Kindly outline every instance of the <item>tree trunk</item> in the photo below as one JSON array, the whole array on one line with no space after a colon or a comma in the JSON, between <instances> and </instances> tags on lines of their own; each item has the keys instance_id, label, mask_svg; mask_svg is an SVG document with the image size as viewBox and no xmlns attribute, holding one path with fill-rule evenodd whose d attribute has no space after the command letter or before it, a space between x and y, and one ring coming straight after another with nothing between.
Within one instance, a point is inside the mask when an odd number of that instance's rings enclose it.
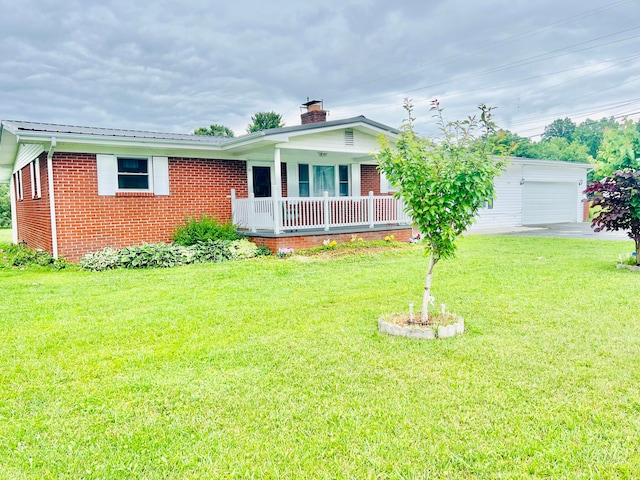
<instances>
[{"instance_id":1,"label":"tree trunk","mask_svg":"<svg viewBox=\"0 0 640 480\"><path fill-rule=\"evenodd\" d=\"M635 244L636 258L635 256L636 261L636 265L640 265L640 238L636 238L638 239L635 239Z\"/></svg>"},{"instance_id":2,"label":"tree trunk","mask_svg":"<svg viewBox=\"0 0 640 480\"><path fill-rule=\"evenodd\" d=\"M428 323L429 319L428 307L430 302L431 297L430 293L432 280L432 274L436 261L435 257L433 252L431 252L424 290L423 300L422 305L422 314L421 319L423 323Z\"/></svg>"}]
</instances>

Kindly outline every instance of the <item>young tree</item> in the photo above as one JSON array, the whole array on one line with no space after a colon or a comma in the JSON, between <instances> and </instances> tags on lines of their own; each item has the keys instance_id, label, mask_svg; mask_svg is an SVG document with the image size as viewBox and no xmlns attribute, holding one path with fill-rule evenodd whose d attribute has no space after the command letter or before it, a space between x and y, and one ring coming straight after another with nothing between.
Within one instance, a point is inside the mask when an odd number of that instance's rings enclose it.
<instances>
[{"instance_id":1,"label":"young tree","mask_svg":"<svg viewBox=\"0 0 640 480\"><path fill-rule=\"evenodd\" d=\"M394 147L385 136L379 137L380 151L376 156L380 169L394 185L400 188L395 197L402 199L406 209L423 235L423 240L429 259L422 305L422 323L429 323L428 305L432 301L431 292L432 275L434 267L439 260L455 257L455 239L470 226L480 207L494 196L494 177L500 173L504 164L491 156L487 140L489 135L495 131L495 125L491 119L491 108L480 104L480 118L470 117L462 121L446 123L440 105L435 99L431 108L442 136L438 141L420 137L414 130L413 106L408 99L403 106L409 115L401 127L400 137ZM474 137L479 130L481 137L480 142Z\"/></svg>"},{"instance_id":2,"label":"young tree","mask_svg":"<svg viewBox=\"0 0 640 480\"><path fill-rule=\"evenodd\" d=\"M584 193L593 201L593 205L600 207L592 222L592 226L596 232L604 230L617 231L626 231L629 237L635 242L636 264L640 258L640 170L626 169L615 171L612 175L591 183Z\"/></svg>"},{"instance_id":3,"label":"young tree","mask_svg":"<svg viewBox=\"0 0 640 480\"><path fill-rule=\"evenodd\" d=\"M275 128L280 128L284 126L282 115L272 111L270 112L258 112L251 117L251 121L252 123L248 125L247 129L247 133L251 133L268 129Z\"/></svg>"},{"instance_id":4,"label":"young tree","mask_svg":"<svg viewBox=\"0 0 640 480\"><path fill-rule=\"evenodd\" d=\"M193 133L197 135L216 136L230 138L234 137L234 132L228 127L224 125L218 124L212 124L209 128L203 127L197 128Z\"/></svg>"}]
</instances>

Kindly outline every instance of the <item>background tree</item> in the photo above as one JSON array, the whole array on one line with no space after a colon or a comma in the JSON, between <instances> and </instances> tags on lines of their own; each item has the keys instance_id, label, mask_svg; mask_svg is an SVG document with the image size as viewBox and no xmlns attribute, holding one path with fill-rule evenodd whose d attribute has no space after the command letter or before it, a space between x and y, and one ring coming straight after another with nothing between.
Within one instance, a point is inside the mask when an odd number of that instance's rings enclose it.
<instances>
[{"instance_id":1,"label":"background tree","mask_svg":"<svg viewBox=\"0 0 640 480\"><path fill-rule=\"evenodd\" d=\"M282 115L272 111L270 112L258 112L251 117L251 124L248 125L247 129L247 133L251 133L268 129L275 128L280 128L284 126Z\"/></svg>"},{"instance_id":2,"label":"background tree","mask_svg":"<svg viewBox=\"0 0 640 480\"><path fill-rule=\"evenodd\" d=\"M11 228L11 210L9 192L9 184L0 184L0 228Z\"/></svg>"},{"instance_id":3,"label":"background tree","mask_svg":"<svg viewBox=\"0 0 640 480\"><path fill-rule=\"evenodd\" d=\"M640 169L640 133L638 130L638 126L631 121L626 121L620 128L616 129L611 128L606 130L595 161L595 166L594 179L600 179L609 176L615 171L627 168L636 169Z\"/></svg>"},{"instance_id":4,"label":"background tree","mask_svg":"<svg viewBox=\"0 0 640 480\"><path fill-rule=\"evenodd\" d=\"M508 130L500 129L489 135L487 139L480 139L480 141L486 141L490 150L497 155L505 155L524 156L517 153L531 143L530 139L522 137Z\"/></svg>"},{"instance_id":5,"label":"background tree","mask_svg":"<svg viewBox=\"0 0 640 480\"><path fill-rule=\"evenodd\" d=\"M544 140L549 140L553 138L563 138L570 142L572 141L573 132L575 131L576 125L569 117L562 119L557 119L550 124L545 127L544 132L542 136Z\"/></svg>"},{"instance_id":6,"label":"background tree","mask_svg":"<svg viewBox=\"0 0 640 480\"><path fill-rule=\"evenodd\" d=\"M409 118L403 123L399 140L393 147L385 136L379 137L380 151L376 156L379 162L379 166L393 185L399 187L396 197L402 199L406 208L423 235L423 242L430 258L425 283L422 307L422 322L429 323L428 307L431 300L431 287L433 269L438 260L455 257L455 239L470 226L481 206L494 195L494 177L500 173L503 164L490 156L488 136L496 130L491 118L491 109L484 105L480 106L480 120L470 116L467 120L445 123L438 101L431 102L442 138L438 141L422 138L415 133L412 103L407 100L404 106ZM475 136L479 129L481 140L477 140Z\"/></svg>"},{"instance_id":7,"label":"background tree","mask_svg":"<svg viewBox=\"0 0 640 480\"><path fill-rule=\"evenodd\" d=\"M197 128L193 133L197 135L216 136L221 137L230 138L234 137L234 132L228 127L224 125L218 124L212 124L209 128L203 127Z\"/></svg>"},{"instance_id":8,"label":"background tree","mask_svg":"<svg viewBox=\"0 0 640 480\"><path fill-rule=\"evenodd\" d=\"M593 205L600 207L593 219L592 226L597 233L602 230L619 231L625 231L635 243L636 259L636 265L640 257L640 171L628 169L614 171L612 175L591 183L584 193L593 201Z\"/></svg>"},{"instance_id":9,"label":"background tree","mask_svg":"<svg viewBox=\"0 0 640 480\"><path fill-rule=\"evenodd\" d=\"M594 159L597 155L606 129L616 129L620 126L612 116L611 118L603 118L599 121L588 119L579 124L574 131L572 137L573 140L587 146L589 150L589 153Z\"/></svg>"},{"instance_id":10,"label":"background tree","mask_svg":"<svg viewBox=\"0 0 640 480\"><path fill-rule=\"evenodd\" d=\"M587 146L575 141L570 142L562 137L554 137L550 139L537 142L530 142L525 144L521 144L517 150L517 156L540 159L554 160L574 162L587 162L592 160Z\"/></svg>"}]
</instances>

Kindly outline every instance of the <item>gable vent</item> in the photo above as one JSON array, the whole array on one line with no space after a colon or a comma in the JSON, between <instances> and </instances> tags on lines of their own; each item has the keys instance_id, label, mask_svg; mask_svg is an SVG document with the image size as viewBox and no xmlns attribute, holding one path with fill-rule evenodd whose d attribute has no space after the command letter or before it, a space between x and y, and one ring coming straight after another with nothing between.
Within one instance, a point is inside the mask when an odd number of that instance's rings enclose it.
<instances>
[{"instance_id":1,"label":"gable vent","mask_svg":"<svg viewBox=\"0 0 640 480\"><path fill-rule=\"evenodd\" d=\"M344 133L345 141L345 145L348 146L353 146L354 144L354 131L351 129L345 129Z\"/></svg>"}]
</instances>

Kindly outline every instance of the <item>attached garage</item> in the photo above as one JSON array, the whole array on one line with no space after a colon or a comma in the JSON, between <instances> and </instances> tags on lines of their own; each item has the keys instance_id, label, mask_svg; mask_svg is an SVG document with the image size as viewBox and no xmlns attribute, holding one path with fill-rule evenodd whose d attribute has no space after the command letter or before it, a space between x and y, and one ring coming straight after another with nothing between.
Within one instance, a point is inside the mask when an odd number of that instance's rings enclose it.
<instances>
[{"instance_id":1,"label":"attached garage","mask_svg":"<svg viewBox=\"0 0 640 480\"><path fill-rule=\"evenodd\" d=\"M578 207L577 201L578 193L578 186L577 182L525 182L523 186L523 200L522 225L528 225L576 222Z\"/></svg>"}]
</instances>

